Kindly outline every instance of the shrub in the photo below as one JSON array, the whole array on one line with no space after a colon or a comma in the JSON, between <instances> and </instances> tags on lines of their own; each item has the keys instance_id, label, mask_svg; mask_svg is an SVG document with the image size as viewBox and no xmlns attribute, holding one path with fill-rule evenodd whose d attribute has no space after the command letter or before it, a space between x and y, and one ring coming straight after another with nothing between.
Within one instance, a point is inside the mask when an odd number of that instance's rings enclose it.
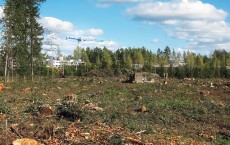
<instances>
[{"instance_id":1,"label":"shrub","mask_svg":"<svg viewBox=\"0 0 230 145\"><path fill-rule=\"evenodd\" d=\"M74 103L69 103L67 104L63 104L59 105L56 109L56 114L58 118L58 119L63 118L64 118L70 121L74 121L78 119L82 120L82 111L80 107L78 105Z\"/></svg>"},{"instance_id":2,"label":"shrub","mask_svg":"<svg viewBox=\"0 0 230 145\"><path fill-rule=\"evenodd\" d=\"M119 135L113 135L109 140L109 144L112 145L119 145L123 144L123 141L121 136Z\"/></svg>"},{"instance_id":3,"label":"shrub","mask_svg":"<svg viewBox=\"0 0 230 145\"><path fill-rule=\"evenodd\" d=\"M73 76L74 75L76 71L76 67L74 66L66 66L65 64L64 69L64 74L67 76Z\"/></svg>"},{"instance_id":4,"label":"shrub","mask_svg":"<svg viewBox=\"0 0 230 145\"><path fill-rule=\"evenodd\" d=\"M11 109L10 108L6 103L0 102L0 113L2 113L7 114L11 112Z\"/></svg>"},{"instance_id":5,"label":"shrub","mask_svg":"<svg viewBox=\"0 0 230 145\"><path fill-rule=\"evenodd\" d=\"M44 102L43 101L41 97L39 96L33 95L35 96L31 96L32 100L33 100L33 104L28 105L25 110L26 113L30 113L35 116L37 116L39 111L39 107L43 105Z\"/></svg>"}]
</instances>

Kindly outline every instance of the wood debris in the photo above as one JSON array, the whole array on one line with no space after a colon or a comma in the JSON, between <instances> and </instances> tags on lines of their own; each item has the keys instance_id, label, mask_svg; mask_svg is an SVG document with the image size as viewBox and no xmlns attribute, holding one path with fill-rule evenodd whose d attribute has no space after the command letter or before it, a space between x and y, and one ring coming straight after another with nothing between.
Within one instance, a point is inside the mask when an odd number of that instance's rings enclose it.
<instances>
[{"instance_id":1,"label":"wood debris","mask_svg":"<svg viewBox=\"0 0 230 145\"><path fill-rule=\"evenodd\" d=\"M50 105L49 107L41 107L39 108L39 112L41 115L50 116L48 115L53 115L54 114L52 109Z\"/></svg>"},{"instance_id":2,"label":"wood debris","mask_svg":"<svg viewBox=\"0 0 230 145\"><path fill-rule=\"evenodd\" d=\"M63 101L73 102L77 100L77 95L72 93L68 94L65 98L64 96Z\"/></svg>"},{"instance_id":3,"label":"wood debris","mask_svg":"<svg viewBox=\"0 0 230 145\"><path fill-rule=\"evenodd\" d=\"M85 109L84 108L95 111L103 111L103 108L101 108L94 104L90 102L86 102L86 104L81 108Z\"/></svg>"},{"instance_id":4,"label":"wood debris","mask_svg":"<svg viewBox=\"0 0 230 145\"><path fill-rule=\"evenodd\" d=\"M0 84L0 91L4 90L3 89L3 84Z\"/></svg>"},{"instance_id":5,"label":"wood debris","mask_svg":"<svg viewBox=\"0 0 230 145\"><path fill-rule=\"evenodd\" d=\"M13 141L12 145L43 145L45 144L40 144L40 143L33 139L28 138L24 138L22 139L18 139L14 141Z\"/></svg>"},{"instance_id":6,"label":"wood debris","mask_svg":"<svg viewBox=\"0 0 230 145\"><path fill-rule=\"evenodd\" d=\"M7 119L7 115L3 113L0 113L0 121L5 121Z\"/></svg>"},{"instance_id":7,"label":"wood debris","mask_svg":"<svg viewBox=\"0 0 230 145\"><path fill-rule=\"evenodd\" d=\"M130 137L126 137L128 138L126 139L132 143L134 143L139 145L143 145L145 144L141 141Z\"/></svg>"},{"instance_id":8,"label":"wood debris","mask_svg":"<svg viewBox=\"0 0 230 145\"><path fill-rule=\"evenodd\" d=\"M139 112L144 112L142 113L147 112L148 112L147 108L144 106L134 109L134 111Z\"/></svg>"},{"instance_id":9,"label":"wood debris","mask_svg":"<svg viewBox=\"0 0 230 145\"><path fill-rule=\"evenodd\" d=\"M28 88L23 89L23 91L27 93L31 91L32 91L32 89L28 87Z\"/></svg>"},{"instance_id":10,"label":"wood debris","mask_svg":"<svg viewBox=\"0 0 230 145\"><path fill-rule=\"evenodd\" d=\"M207 96L211 93L210 92L205 90L201 91L200 90L200 95Z\"/></svg>"}]
</instances>

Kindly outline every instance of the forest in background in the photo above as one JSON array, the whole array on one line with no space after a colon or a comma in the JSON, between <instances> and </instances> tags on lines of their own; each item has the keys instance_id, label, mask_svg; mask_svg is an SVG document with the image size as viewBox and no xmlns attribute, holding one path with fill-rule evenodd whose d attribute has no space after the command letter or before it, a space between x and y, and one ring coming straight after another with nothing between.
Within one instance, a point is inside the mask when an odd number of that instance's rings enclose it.
<instances>
[{"instance_id":1,"label":"forest in background","mask_svg":"<svg viewBox=\"0 0 230 145\"><path fill-rule=\"evenodd\" d=\"M127 76L136 71L143 71L157 73L162 76L164 73L168 73L170 77L181 78L188 77L211 78L230 78L230 53L224 50L218 49L208 56L194 53L189 51L181 53L175 52L174 50L167 46L163 49L158 49L156 53L154 53L144 47L140 48L133 48L119 49L116 51L112 51L105 47L103 48L85 48L87 49L76 48L73 58L77 60L81 59L84 63L80 64L76 70L76 66L64 66L64 68L50 68L46 66L46 54L42 53L43 36L44 30L42 26L38 22L40 5L46 0L5 0L4 11L4 15L1 23L3 36L1 40L0 71L0 75L5 78L5 82L12 81L16 78L29 78L33 80L35 76L48 76L46 77L54 76L58 77L63 71L66 76L90 76L94 75L103 76L103 75L110 76ZM70 55L67 59L72 57Z\"/></svg>"},{"instance_id":2,"label":"forest in background","mask_svg":"<svg viewBox=\"0 0 230 145\"><path fill-rule=\"evenodd\" d=\"M93 70L99 70L108 72L112 75L128 75L136 71L141 71L157 73L163 77L163 73L169 73L169 77L182 78L188 77L209 78L230 78L230 70L228 66L230 66L230 53L223 50L215 50L210 56L198 54L189 51L181 53L179 52L175 52L174 49L170 49L167 45L164 50L158 49L156 54L144 47L140 48L135 48L119 49L114 52L106 48L101 48L89 49L91 48L82 49L81 52L82 59L85 63L79 66L75 73L77 75L84 75ZM66 69L66 74L71 74L70 72L68 73ZM71 73L74 74L74 72Z\"/></svg>"}]
</instances>

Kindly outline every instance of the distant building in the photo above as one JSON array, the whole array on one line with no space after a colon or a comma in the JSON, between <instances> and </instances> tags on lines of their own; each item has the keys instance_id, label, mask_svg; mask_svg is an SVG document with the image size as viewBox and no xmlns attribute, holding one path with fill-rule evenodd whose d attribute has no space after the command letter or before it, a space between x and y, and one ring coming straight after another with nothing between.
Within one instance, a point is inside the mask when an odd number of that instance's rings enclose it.
<instances>
[{"instance_id":1,"label":"distant building","mask_svg":"<svg viewBox=\"0 0 230 145\"><path fill-rule=\"evenodd\" d=\"M79 61L73 60L75 59L66 60L62 57L56 59L52 58L54 59L47 59L46 61L47 67L58 68L62 68L64 65L69 66L75 66L77 69L77 65L78 66L81 64L86 64L81 60L77 60Z\"/></svg>"},{"instance_id":2,"label":"distant building","mask_svg":"<svg viewBox=\"0 0 230 145\"><path fill-rule=\"evenodd\" d=\"M62 64L60 60L53 59L51 59L47 61L47 66L50 67L55 68L59 68L63 65Z\"/></svg>"}]
</instances>

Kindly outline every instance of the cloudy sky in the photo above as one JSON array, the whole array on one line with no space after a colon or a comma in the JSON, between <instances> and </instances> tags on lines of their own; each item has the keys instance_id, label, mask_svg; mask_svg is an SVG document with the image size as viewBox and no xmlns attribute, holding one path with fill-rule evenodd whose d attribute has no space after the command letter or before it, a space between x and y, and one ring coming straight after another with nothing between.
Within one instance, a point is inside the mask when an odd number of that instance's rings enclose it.
<instances>
[{"instance_id":1,"label":"cloudy sky","mask_svg":"<svg viewBox=\"0 0 230 145\"><path fill-rule=\"evenodd\" d=\"M45 39L52 40L53 43L59 46L59 47L64 55L72 54L74 49L78 45L76 40L70 39L66 39L66 37L77 38L81 37L89 40L80 43L80 47L101 47L105 46L112 50L124 47L141 47L143 46L152 51L156 52L158 48L164 49L167 46L178 51L188 50L204 54L209 54L216 49L223 49L230 51L230 0L48 0L41 5L41 16L39 21L46 30ZM44 45L43 48L49 48L50 46ZM2 0L0 0L0 4L4 4ZM0 9L0 17L2 12Z\"/></svg>"}]
</instances>

